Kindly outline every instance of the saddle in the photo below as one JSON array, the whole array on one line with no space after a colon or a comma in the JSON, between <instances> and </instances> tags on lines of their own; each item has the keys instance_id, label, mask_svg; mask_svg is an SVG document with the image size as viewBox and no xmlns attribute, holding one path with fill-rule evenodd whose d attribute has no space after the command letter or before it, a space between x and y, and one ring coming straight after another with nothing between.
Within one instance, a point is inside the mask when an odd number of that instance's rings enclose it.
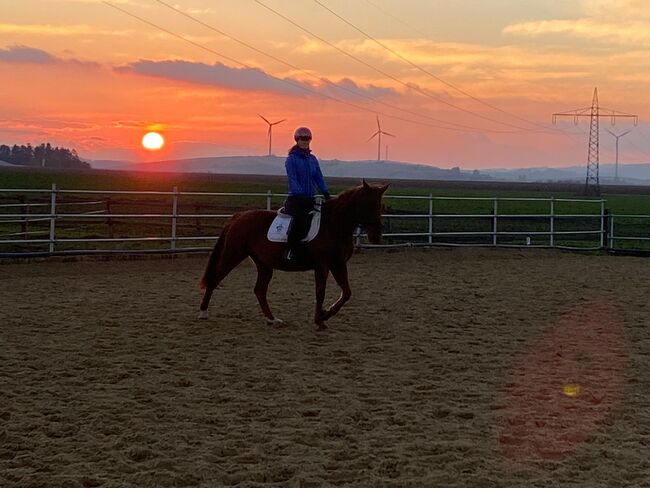
<instances>
[{"instance_id":1,"label":"saddle","mask_svg":"<svg viewBox=\"0 0 650 488\"><path fill-rule=\"evenodd\" d=\"M291 215L284 213L284 206L278 210L277 215L276 215L267 232L267 237L270 242L287 242L288 238L288 232L293 218ZM308 242L312 240L317 236L320 227L321 217L320 203L318 200L309 214L311 219L311 223L306 236L301 239L301 242Z\"/></svg>"}]
</instances>

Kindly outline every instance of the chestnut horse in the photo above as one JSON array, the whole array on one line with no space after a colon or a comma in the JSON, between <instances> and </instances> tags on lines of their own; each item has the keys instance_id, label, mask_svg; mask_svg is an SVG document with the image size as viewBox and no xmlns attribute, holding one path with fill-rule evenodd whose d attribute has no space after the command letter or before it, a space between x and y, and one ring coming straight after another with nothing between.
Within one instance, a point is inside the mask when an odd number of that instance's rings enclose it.
<instances>
[{"instance_id":1,"label":"chestnut horse","mask_svg":"<svg viewBox=\"0 0 650 488\"><path fill-rule=\"evenodd\" d=\"M280 325L282 321L274 317L267 301L267 290L275 268L286 272L314 270L316 295L315 315L314 319L318 329L326 328L325 321L334 316L349 299L351 295L346 264L353 252L353 234L356 227L360 225L364 228L371 243L379 243L381 239L381 223L382 197L388 186L369 185L364 181L361 186L344 191L338 196L323 203L319 234L306 245L305 255L298 261L287 261L284 257L285 243L270 242L267 238L267 231L276 215L274 211L256 210L235 214L225 227L210 256L200 287L205 290L200 307L199 318L207 318L207 310L213 292L218 285L237 265L250 256L256 265L258 275L254 291L268 325ZM330 272L341 289L341 296L327 310L323 309L327 279Z\"/></svg>"}]
</instances>

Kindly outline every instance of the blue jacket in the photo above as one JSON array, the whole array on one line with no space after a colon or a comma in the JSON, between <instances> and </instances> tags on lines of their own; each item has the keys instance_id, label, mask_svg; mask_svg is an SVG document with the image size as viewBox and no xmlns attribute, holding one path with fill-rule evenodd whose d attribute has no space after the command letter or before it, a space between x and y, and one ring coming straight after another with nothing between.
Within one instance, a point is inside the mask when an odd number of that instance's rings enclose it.
<instances>
[{"instance_id":1,"label":"blue jacket","mask_svg":"<svg viewBox=\"0 0 650 488\"><path fill-rule=\"evenodd\" d=\"M288 178L288 192L290 196L302 196L313 197L316 192L316 186L323 194L329 192L328 188L325 182L317 159L309 150L303 151L295 145L289 152L289 154L285 162L285 166Z\"/></svg>"}]
</instances>

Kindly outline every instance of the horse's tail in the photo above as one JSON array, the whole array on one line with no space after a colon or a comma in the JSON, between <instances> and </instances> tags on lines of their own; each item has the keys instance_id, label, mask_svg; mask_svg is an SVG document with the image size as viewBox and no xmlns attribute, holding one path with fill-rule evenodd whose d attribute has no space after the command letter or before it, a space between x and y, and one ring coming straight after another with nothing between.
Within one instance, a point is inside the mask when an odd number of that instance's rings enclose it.
<instances>
[{"instance_id":1,"label":"horse's tail","mask_svg":"<svg viewBox=\"0 0 650 488\"><path fill-rule=\"evenodd\" d=\"M228 232L230 224L227 224L222 231L211 253L203 276L199 284L200 289L204 290L208 287L214 288L217 265L220 259L225 243L226 236Z\"/></svg>"}]
</instances>

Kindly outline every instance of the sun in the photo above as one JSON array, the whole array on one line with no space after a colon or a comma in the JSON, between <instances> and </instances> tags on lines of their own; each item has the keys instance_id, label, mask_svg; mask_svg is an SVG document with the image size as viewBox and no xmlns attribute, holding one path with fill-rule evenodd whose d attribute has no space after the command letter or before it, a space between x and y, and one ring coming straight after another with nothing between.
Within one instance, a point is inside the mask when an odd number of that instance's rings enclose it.
<instances>
[{"instance_id":1,"label":"sun","mask_svg":"<svg viewBox=\"0 0 650 488\"><path fill-rule=\"evenodd\" d=\"M142 145L144 148L152 151L161 149L164 145L165 141L162 135L156 132L148 132L143 136L142 141Z\"/></svg>"}]
</instances>

